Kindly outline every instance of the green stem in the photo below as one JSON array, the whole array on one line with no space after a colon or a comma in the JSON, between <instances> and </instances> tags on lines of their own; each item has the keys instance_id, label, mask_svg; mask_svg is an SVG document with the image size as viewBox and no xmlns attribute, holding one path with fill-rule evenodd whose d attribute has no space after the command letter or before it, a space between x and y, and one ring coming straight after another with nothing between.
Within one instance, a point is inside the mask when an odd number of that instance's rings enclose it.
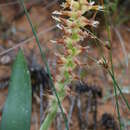
<instances>
[{"instance_id":1,"label":"green stem","mask_svg":"<svg viewBox=\"0 0 130 130\"><path fill-rule=\"evenodd\" d=\"M120 126L120 130L122 130L121 116L120 115L119 106L117 93L117 89L118 89L123 99L129 110L130 110L130 107L127 100L121 90L120 87L117 82L115 78L114 71L113 63L112 56L112 51L111 49L109 53L111 65L111 70L108 70L108 72L110 75L113 81L114 90L116 102L116 106L117 110L118 118ZM107 28L109 43L111 47L111 39L110 41L111 37L110 28L107 24Z\"/></svg>"},{"instance_id":2,"label":"green stem","mask_svg":"<svg viewBox=\"0 0 130 130\"><path fill-rule=\"evenodd\" d=\"M113 62L112 55L112 51L111 38L110 26L107 24L107 21L106 24L107 32L108 36L108 40L111 47L110 52L109 50L109 54L111 66L110 70L111 68L111 71L108 70L111 77L113 81L114 91L116 102L116 107L117 111L118 119L120 126L120 130L122 130L121 116L120 115L119 105L117 93L117 87L116 83L117 83L115 79L114 72ZM106 14L105 17L106 19Z\"/></svg>"},{"instance_id":3,"label":"green stem","mask_svg":"<svg viewBox=\"0 0 130 130\"><path fill-rule=\"evenodd\" d=\"M23 0L20 0L21 4L23 7L28 21L30 25L34 36L35 36L36 42L38 46L43 60L46 66L50 80L52 89L55 95L60 109L63 117L64 119L64 120L67 130L69 130L68 123L65 115L63 111L63 109L61 105L60 100L57 93L56 89L53 83L50 70L47 62L45 54L41 48L40 42L35 29L33 25L30 17L26 8ZM44 130L46 130L45 128Z\"/></svg>"},{"instance_id":4,"label":"green stem","mask_svg":"<svg viewBox=\"0 0 130 130\"><path fill-rule=\"evenodd\" d=\"M40 128L40 130L48 130L51 125L52 122L56 116L58 108L57 105L56 101L55 104L54 103L51 107L51 111L47 114L47 116L42 124Z\"/></svg>"},{"instance_id":5,"label":"green stem","mask_svg":"<svg viewBox=\"0 0 130 130\"><path fill-rule=\"evenodd\" d=\"M56 116L58 109L57 101L55 100L53 100L49 109L47 115L40 128L40 130L48 130L51 125L53 121ZM64 96L64 91L62 87L59 92L58 90L58 96L60 97L60 101L61 103L64 97L63 94ZM64 120L66 118L65 114L63 112L64 116ZM69 129L67 126L66 129ZM67 121L67 125L68 127L68 123Z\"/></svg>"},{"instance_id":6,"label":"green stem","mask_svg":"<svg viewBox=\"0 0 130 130\"><path fill-rule=\"evenodd\" d=\"M111 71L109 69L109 73L112 78L112 79L114 83L118 89L120 93L120 94L122 97L124 101L127 106L127 107L130 111L130 106L127 100L122 92L120 87L117 82Z\"/></svg>"},{"instance_id":7,"label":"green stem","mask_svg":"<svg viewBox=\"0 0 130 130\"><path fill-rule=\"evenodd\" d=\"M110 70L109 73L110 74L113 81L114 90L116 102L116 107L117 111L118 119L120 126L120 130L122 130L121 116L120 115L119 105L117 92L117 88L115 87L117 87L115 82L116 82L113 74Z\"/></svg>"}]
</instances>

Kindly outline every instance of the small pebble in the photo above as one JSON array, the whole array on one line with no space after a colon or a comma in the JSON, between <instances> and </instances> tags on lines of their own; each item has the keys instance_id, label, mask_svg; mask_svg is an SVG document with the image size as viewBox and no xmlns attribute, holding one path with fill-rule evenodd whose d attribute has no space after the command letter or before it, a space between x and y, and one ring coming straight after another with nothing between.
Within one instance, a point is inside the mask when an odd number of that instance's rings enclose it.
<instances>
[{"instance_id":1,"label":"small pebble","mask_svg":"<svg viewBox=\"0 0 130 130\"><path fill-rule=\"evenodd\" d=\"M6 55L4 56L0 59L0 63L4 65L8 64L12 61L11 60L10 56Z\"/></svg>"}]
</instances>

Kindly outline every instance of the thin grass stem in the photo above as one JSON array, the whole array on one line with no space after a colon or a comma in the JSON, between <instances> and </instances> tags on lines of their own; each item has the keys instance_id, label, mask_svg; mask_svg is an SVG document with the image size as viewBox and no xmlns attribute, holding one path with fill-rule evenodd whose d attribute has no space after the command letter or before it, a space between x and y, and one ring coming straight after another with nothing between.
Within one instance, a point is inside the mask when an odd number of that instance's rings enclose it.
<instances>
[{"instance_id":1,"label":"thin grass stem","mask_svg":"<svg viewBox=\"0 0 130 130\"><path fill-rule=\"evenodd\" d=\"M120 130L122 130L122 126L120 113L118 100L117 91L117 87L115 83L114 69L113 65L112 54L112 49L110 49L109 54L110 62L111 64L110 71L111 69L110 73L109 73L112 79L113 83L114 91L116 102L116 106L118 118L119 123L120 127ZM108 37L108 41L110 46L110 48L112 48L111 43L111 36L110 27L106 21L106 17L107 15L108 14L104 13L105 20Z\"/></svg>"},{"instance_id":2,"label":"thin grass stem","mask_svg":"<svg viewBox=\"0 0 130 130\"><path fill-rule=\"evenodd\" d=\"M31 27L33 34L35 37L36 42L39 48L42 58L43 62L44 62L49 76L51 84L52 89L56 97L58 104L59 107L61 111L62 115L64 119L64 120L67 130L69 130L68 123L66 122L68 122L63 110L63 108L62 108L60 100L55 87L53 83L52 76L51 78L51 73L49 68L45 54L42 49L40 43L40 42L35 29L33 25L30 17L26 8L23 0L20 0L21 4L23 7L28 21ZM52 115L53 117L55 112L56 113L57 108L55 106L55 110L54 113L52 113ZM50 117L47 118L51 119L51 114Z\"/></svg>"}]
</instances>

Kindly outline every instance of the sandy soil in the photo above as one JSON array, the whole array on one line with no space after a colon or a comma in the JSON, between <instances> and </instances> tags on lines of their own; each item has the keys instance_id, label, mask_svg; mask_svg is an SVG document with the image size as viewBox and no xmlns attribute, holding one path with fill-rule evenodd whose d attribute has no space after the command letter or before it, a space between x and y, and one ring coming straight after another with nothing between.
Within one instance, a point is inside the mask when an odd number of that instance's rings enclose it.
<instances>
[{"instance_id":1,"label":"sandy soil","mask_svg":"<svg viewBox=\"0 0 130 130\"><path fill-rule=\"evenodd\" d=\"M25 54L29 64L31 64L31 61L34 60L39 64L44 65L42 62L39 51L37 47L34 39L30 40L23 44L23 41L29 38L33 37L30 27L25 16L24 15L16 19L13 18L18 15L19 11L16 11L19 9L10 6L0 8L1 14L3 15L6 22L3 22L3 26L8 26L8 31L5 31L5 37L0 37L0 85L5 79L9 79L11 72L11 67L17 53L18 48L12 49L13 50L3 54L1 54L10 48L12 48L20 44L20 47L23 48ZM33 5L30 11L30 15L34 25L36 27L42 47L46 52L51 69L54 71L52 66L55 62L54 57L54 51L56 51L56 46L51 44L49 40L58 38L61 34L59 30L55 28L55 21L52 20L51 16L51 12L57 8L56 4L55 4L47 8L44 8L45 5ZM113 88L112 81L108 74L107 74L99 67L95 65L95 63L89 61L88 66L88 70L85 70L87 74L83 81L87 82L90 85L94 85L98 86L102 89L103 97L100 99L98 99L98 103L97 116L99 130L103 130L104 129L100 124L101 117L104 113L108 113L113 115L117 122L117 118L115 106L115 101L113 97L106 100L107 94L110 96L113 92ZM112 35L113 59L115 70L115 74L118 81L121 86L129 88L130 82L129 77L130 79L130 66L126 67L124 60L125 59L119 39L112 30ZM39 110L40 110L38 103L34 101L33 106L32 121L31 130L36 130L39 128L40 114ZM126 50L128 54L128 61L130 64L130 44L129 46L130 38L129 40L130 33L127 28L123 30L121 26L119 30L122 36L125 43ZM72 120L70 125L72 130L80 130L76 114L77 114L77 108L75 108L73 114ZM0 89L0 119L1 117L2 110L7 94L7 88L3 89ZM122 101L120 99L120 112L124 119L130 119L129 112ZM100 56L99 50L95 47L93 47L90 54L96 58L99 58ZM107 38L106 31L102 30L100 34L101 40ZM65 99L64 106L68 112L70 104L67 99ZM81 97L83 107L86 103L84 97ZM130 94L125 94L130 103ZM93 121L92 116L90 113L90 125ZM51 129L54 130L55 122ZM0 29L0 36L3 32ZM108 52L105 49L106 56ZM85 110L83 110L83 115L85 114Z\"/></svg>"}]
</instances>

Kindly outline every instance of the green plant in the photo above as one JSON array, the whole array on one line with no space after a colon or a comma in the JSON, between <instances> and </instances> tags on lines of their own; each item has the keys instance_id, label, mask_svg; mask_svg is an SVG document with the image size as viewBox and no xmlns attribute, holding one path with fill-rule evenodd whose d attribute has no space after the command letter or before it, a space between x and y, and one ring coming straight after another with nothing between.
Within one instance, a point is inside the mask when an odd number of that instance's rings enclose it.
<instances>
[{"instance_id":1,"label":"green plant","mask_svg":"<svg viewBox=\"0 0 130 130\"><path fill-rule=\"evenodd\" d=\"M63 9L62 11L57 11L53 12L54 15L58 15L60 17L57 17L53 16L54 19L59 22L58 26L64 33L64 35L60 40L54 41L51 42L59 44L64 47L64 53L61 54L57 53L55 54L58 60L57 64L58 63L59 64L58 69L58 75L53 79L55 86L57 89L58 96L60 100L61 103L66 95L67 89L67 87L73 80L80 79L80 77L76 76L74 72L75 68L80 66L86 65L78 60L79 53L80 54L86 51L87 49L87 47L83 47L79 45L79 42L89 35L88 34L85 30L84 32L83 29L85 26L89 26L96 27L98 23L97 21L87 19L87 18L83 16L85 13L91 10L101 10L102 8L101 6L93 5L95 3L88 3L87 0L81 0L77 1L73 0L66 0L66 2L62 5ZM58 105L56 100L54 96L53 98L50 102L50 108L49 108L47 116L41 126L40 130L47 130L50 126L56 115L58 110Z\"/></svg>"},{"instance_id":2,"label":"green plant","mask_svg":"<svg viewBox=\"0 0 130 130\"><path fill-rule=\"evenodd\" d=\"M63 37L59 40L51 42L63 46L63 53L55 53L58 60L57 62L58 66L58 74L54 77L52 77L48 66L45 54L42 50L36 31L32 23L26 8L24 4L23 0L21 0L21 3L24 8L25 12L38 46L42 57L47 69L51 83L52 90L55 95L51 96L51 100L49 100L49 109L46 117L44 121L41 126L40 130L48 130L56 115L58 111L58 107L60 107L61 112L64 118L66 129L69 130L67 120L62 104L61 104L68 92L67 86L74 80L78 80L82 77L78 77L75 73L75 69L83 66L87 63L82 63L78 58L83 52L87 51L88 47L82 47L79 42L83 40L86 37L90 35L90 33L87 29L87 32L85 31L87 26L93 27L97 27L98 21L86 18L84 15L91 10L103 10L102 6L94 5L94 2L89 2L86 0L68 0L61 6L63 7L61 11L56 11L52 13L54 14L53 18L61 24L56 25L64 32ZM20 51L16 60L15 67L13 70L14 73L12 77L11 87L9 93L3 114L1 128L1 130L6 130L10 129L14 130L16 129L25 130L23 129L29 130L30 128L31 101L30 78L28 74L28 70L26 66L22 52ZM115 77L112 59L110 29L107 25L109 42L109 46L105 46L110 50L110 66L104 56L98 61L95 60L97 64L102 66L110 75L113 81L114 89L115 94L118 117L120 125L120 130L122 127L120 116L118 100L117 93L117 89L118 89L129 110L130 107L119 86L117 82ZM13 110L16 110L15 104L24 105L21 107L25 110L26 106L28 115L25 115L26 111L23 111L23 115L19 116L16 118L11 117L8 115L12 114L16 115L19 110L12 113L12 109L7 110L9 104L12 100L14 95L20 94L20 88L16 88L18 85L20 83L15 81L19 81L23 83L18 87L26 86L26 92L21 94L18 99L14 99L12 106ZM20 117L26 118L24 117L29 116L25 120L25 122L18 120L22 118ZM12 118L15 122L11 123ZM23 96L25 99L21 100ZM26 98L27 94L29 99ZM6 126L5 123L9 123Z\"/></svg>"},{"instance_id":3,"label":"green plant","mask_svg":"<svg viewBox=\"0 0 130 130\"><path fill-rule=\"evenodd\" d=\"M119 39L121 39L120 42L123 49L123 52L125 56L126 65L128 66L128 60L124 44L124 42L118 30L117 31L117 26L119 26L118 23L117 18L120 22L119 17L120 19L120 14L123 14L123 11L120 11L119 15L113 15L117 13L115 12L118 12L117 6L118 8L118 2L120 1L116 0L111 4L113 4L112 9L113 16L118 16L113 20L116 20L111 23L112 24L108 23L108 18L111 19L112 19L112 18L109 11L109 7L108 5L110 4L106 5L105 4L106 10L108 10L108 12L106 11L105 15L104 13L106 27L108 38L109 43L110 47L109 54L110 64L110 68L109 66L108 72L112 79L113 83L114 92L116 103L116 107L118 118L119 123L120 127L120 130L124 129L123 128L122 120L120 119L122 119L120 113L119 103L118 96L118 90L125 103L128 109L130 110L130 106L127 99L125 97L116 79L114 71L113 58L112 53L112 49L111 34L110 28L112 27L112 30L113 28L115 32Z\"/></svg>"},{"instance_id":4,"label":"green plant","mask_svg":"<svg viewBox=\"0 0 130 130\"><path fill-rule=\"evenodd\" d=\"M8 94L4 108L2 116L2 122L1 120L0 130L29 130L30 128L31 113L32 105L31 106L32 101L31 84L29 70L28 70L26 62L23 55L23 52L20 50L16 58L15 63L14 63L11 77Z\"/></svg>"}]
</instances>

